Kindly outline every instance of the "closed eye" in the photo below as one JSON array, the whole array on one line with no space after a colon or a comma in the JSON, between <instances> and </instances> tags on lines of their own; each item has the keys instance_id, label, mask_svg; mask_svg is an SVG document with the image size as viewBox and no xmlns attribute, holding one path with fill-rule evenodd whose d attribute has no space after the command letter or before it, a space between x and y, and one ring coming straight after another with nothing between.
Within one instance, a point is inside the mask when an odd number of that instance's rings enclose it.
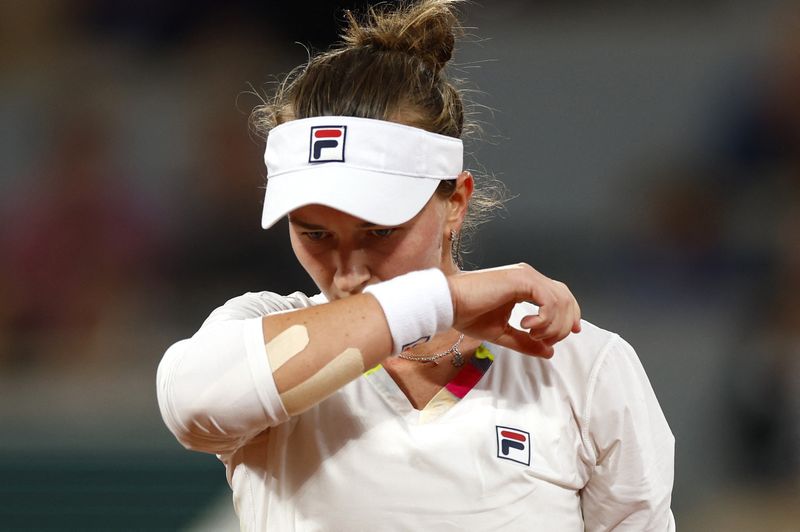
<instances>
[{"instance_id":1,"label":"closed eye","mask_svg":"<svg viewBox=\"0 0 800 532\"><path fill-rule=\"evenodd\" d=\"M383 228L381 229L373 229L369 231L371 235L382 238L386 238L392 235L397 229L395 228Z\"/></svg>"},{"instance_id":2,"label":"closed eye","mask_svg":"<svg viewBox=\"0 0 800 532\"><path fill-rule=\"evenodd\" d=\"M302 235L312 241L320 241L330 236L330 233L327 231L307 231L302 233Z\"/></svg>"}]
</instances>

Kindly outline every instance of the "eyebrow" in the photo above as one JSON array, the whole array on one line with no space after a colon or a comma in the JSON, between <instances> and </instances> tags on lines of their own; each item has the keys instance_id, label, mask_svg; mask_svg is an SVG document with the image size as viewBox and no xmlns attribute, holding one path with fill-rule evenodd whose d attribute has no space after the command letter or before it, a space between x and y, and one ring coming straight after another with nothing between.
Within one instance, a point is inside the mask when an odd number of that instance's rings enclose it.
<instances>
[{"instance_id":1,"label":"eyebrow","mask_svg":"<svg viewBox=\"0 0 800 532\"><path fill-rule=\"evenodd\" d=\"M304 229L308 230L317 231L323 231L328 230L323 226L313 224L299 219L295 216L290 216L288 221L292 224L299 226ZM369 222L365 222L359 225L359 228L381 227L382 226Z\"/></svg>"}]
</instances>

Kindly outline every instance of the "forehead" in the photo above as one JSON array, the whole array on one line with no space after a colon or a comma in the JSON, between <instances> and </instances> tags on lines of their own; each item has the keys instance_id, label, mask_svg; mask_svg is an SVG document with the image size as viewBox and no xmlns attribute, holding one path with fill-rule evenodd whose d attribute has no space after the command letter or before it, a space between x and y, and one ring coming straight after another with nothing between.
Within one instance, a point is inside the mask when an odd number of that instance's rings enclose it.
<instances>
[{"instance_id":1,"label":"forehead","mask_svg":"<svg viewBox=\"0 0 800 532\"><path fill-rule=\"evenodd\" d=\"M312 204L293 210L288 216L291 224L313 230L326 228L334 225L355 228L379 227L383 225L367 221L344 212L330 207L318 204ZM415 225L423 219L427 219L435 215L438 206L442 203L435 194L424 207L411 219L401 225L406 226Z\"/></svg>"}]
</instances>

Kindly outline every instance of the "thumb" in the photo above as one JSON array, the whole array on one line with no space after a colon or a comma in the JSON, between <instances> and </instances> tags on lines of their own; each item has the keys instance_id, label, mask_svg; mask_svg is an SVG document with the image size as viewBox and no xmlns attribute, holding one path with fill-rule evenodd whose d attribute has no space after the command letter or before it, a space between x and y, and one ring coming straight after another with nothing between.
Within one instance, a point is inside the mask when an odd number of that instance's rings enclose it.
<instances>
[{"instance_id":1,"label":"thumb","mask_svg":"<svg viewBox=\"0 0 800 532\"><path fill-rule=\"evenodd\" d=\"M551 358L554 353L554 348L544 342L532 338L528 332L519 330L507 324L502 334L492 342L498 345L529 355L547 358Z\"/></svg>"}]
</instances>

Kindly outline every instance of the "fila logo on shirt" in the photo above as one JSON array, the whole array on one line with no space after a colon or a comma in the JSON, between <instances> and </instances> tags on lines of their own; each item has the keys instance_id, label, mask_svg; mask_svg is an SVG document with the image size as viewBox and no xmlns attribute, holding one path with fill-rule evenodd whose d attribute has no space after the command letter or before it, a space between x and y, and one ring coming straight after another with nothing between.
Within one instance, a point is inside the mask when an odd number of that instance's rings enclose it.
<instances>
[{"instance_id":1,"label":"fila logo on shirt","mask_svg":"<svg viewBox=\"0 0 800 532\"><path fill-rule=\"evenodd\" d=\"M517 462L526 465L530 465L530 436L528 432L513 428L501 426L496 426L497 440L497 457L500 458Z\"/></svg>"},{"instance_id":2,"label":"fila logo on shirt","mask_svg":"<svg viewBox=\"0 0 800 532\"><path fill-rule=\"evenodd\" d=\"M347 126L315 126L311 128L311 137L309 157L309 163L326 162L344 162L345 158L345 143Z\"/></svg>"}]
</instances>

